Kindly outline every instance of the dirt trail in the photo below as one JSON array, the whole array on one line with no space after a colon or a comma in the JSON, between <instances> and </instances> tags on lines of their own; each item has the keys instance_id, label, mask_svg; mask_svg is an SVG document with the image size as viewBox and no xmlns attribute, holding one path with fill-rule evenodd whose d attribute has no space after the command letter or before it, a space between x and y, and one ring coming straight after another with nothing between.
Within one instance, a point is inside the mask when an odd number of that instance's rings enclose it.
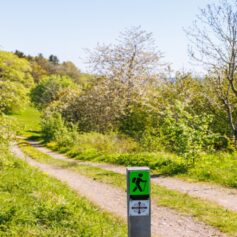
<instances>
[{"instance_id":1,"label":"dirt trail","mask_svg":"<svg viewBox=\"0 0 237 237\"><path fill-rule=\"evenodd\" d=\"M27 162L31 165L36 167L50 175L68 184L72 188L77 191L80 195L84 196L102 208L126 219L126 193L109 185L97 182L67 169L59 168L44 164L38 162L29 158L21 151L17 145L12 145L11 149L14 154ZM154 204L152 204L152 234L167 237L197 237L226 236L226 235L211 227L203 223L195 221L192 217L181 215L176 212L164 207L158 207Z\"/></svg>"},{"instance_id":2,"label":"dirt trail","mask_svg":"<svg viewBox=\"0 0 237 237\"><path fill-rule=\"evenodd\" d=\"M193 183L170 177L156 177L152 178L152 182L173 190L176 190L180 192L188 194L188 195L208 200L216 203L224 207L229 210L233 211L237 211L237 190L235 189L227 188L212 184L197 183ZM79 163L96 167L102 168L106 170L111 171L118 173L125 174L126 172L126 167L109 164L106 164L90 162L85 162L77 161ZM32 141L28 141L31 145L35 147L42 152L47 154L51 156L56 159L58 159L75 162L75 160L70 159L63 155L52 151L47 148L43 147L39 142Z\"/></svg>"}]
</instances>

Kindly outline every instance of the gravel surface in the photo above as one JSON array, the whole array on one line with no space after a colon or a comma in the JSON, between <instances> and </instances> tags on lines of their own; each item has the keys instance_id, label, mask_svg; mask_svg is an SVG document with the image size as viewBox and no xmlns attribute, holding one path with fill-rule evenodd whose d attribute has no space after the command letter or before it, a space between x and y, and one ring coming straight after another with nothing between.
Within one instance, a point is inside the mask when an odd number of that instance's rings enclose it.
<instances>
[{"instance_id":1,"label":"gravel surface","mask_svg":"<svg viewBox=\"0 0 237 237\"><path fill-rule=\"evenodd\" d=\"M84 196L105 210L106 210L126 219L126 193L123 191L106 184L100 183L67 169L59 168L44 164L38 162L29 158L21 151L17 145L12 145L11 150L16 156L24 160L34 167L37 167L51 176L55 177L59 180L65 182L82 196ZM201 222L197 222L191 217L183 215L164 207L158 207L152 202L152 234L167 237L193 237L226 236L226 235L211 227Z\"/></svg>"},{"instance_id":2,"label":"gravel surface","mask_svg":"<svg viewBox=\"0 0 237 237\"><path fill-rule=\"evenodd\" d=\"M229 210L233 211L237 211L237 190L229 188L222 187L218 185L202 183L196 183L184 181L180 179L171 177L156 177L151 179L153 183L155 183L170 189L179 191L180 192L188 194L188 195L208 200L216 203L224 207ZM79 163L96 167L102 168L106 170L112 171L117 173L126 174L126 167L109 164L106 164L90 162L85 162L77 161ZM57 159L76 162L74 160L70 159L63 155L52 151L42 146L37 142L33 141L29 141L30 144L38 149L42 152L47 154Z\"/></svg>"}]
</instances>

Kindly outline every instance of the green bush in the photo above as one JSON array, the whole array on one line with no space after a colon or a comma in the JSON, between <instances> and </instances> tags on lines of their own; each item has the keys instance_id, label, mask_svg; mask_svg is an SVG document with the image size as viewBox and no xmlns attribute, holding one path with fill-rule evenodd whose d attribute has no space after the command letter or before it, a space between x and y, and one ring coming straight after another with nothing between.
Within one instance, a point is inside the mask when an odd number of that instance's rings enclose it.
<instances>
[{"instance_id":1,"label":"green bush","mask_svg":"<svg viewBox=\"0 0 237 237\"><path fill-rule=\"evenodd\" d=\"M49 115L51 116L44 115L44 117L41 122L42 134L42 136L46 142L52 141L56 142L58 147L65 147L72 146L76 143L78 132L77 134L78 127L75 125L70 123L66 124L63 119L60 113L53 113Z\"/></svg>"},{"instance_id":2,"label":"green bush","mask_svg":"<svg viewBox=\"0 0 237 237\"><path fill-rule=\"evenodd\" d=\"M51 75L46 77L45 77L41 80L39 84L34 87L31 91L31 100L37 108L41 109L45 108L51 103L56 100L57 100L64 94L66 89L70 87L72 88L76 86L74 84L72 81L68 76Z\"/></svg>"},{"instance_id":3,"label":"green bush","mask_svg":"<svg viewBox=\"0 0 237 237\"><path fill-rule=\"evenodd\" d=\"M163 139L166 139L164 138L163 138L160 132L157 128L149 127L147 127L142 135L139 142L141 150L149 152L153 152L160 151L164 150Z\"/></svg>"},{"instance_id":4,"label":"green bush","mask_svg":"<svg viewBox=\"0 0 237 237\"><path fill-rule=\"evenodd\" d=\"M164 138L163 142L168 150L184 157L187 161L187 163L195 163L196 158L200 157L200 155L203 151L208 152L213 151L214 144L216 139L218 135L211 132L209 128L210 124L213 118L207 114L203 113L199 115L196 114L194 115L189 112L185 110L184 106L180 102L176 101L173 107L167 109L164 113L163 123L161 126L161 130Z\"/></svg>"},{"instance_id":5,"label":"green bush","mask_svg":"<svg viewBox=\"0 0 237 237\"><path fill-rule=\"evenodd\" d=\"M56 134L58 131L58 129L61 130L64 128L64 123L60 114L59 113L55 113L49 116L45 115L44 116L41 121L41 130L43 139L47 142L52 141L56 139Z\"/></svg>"}]
</instances>

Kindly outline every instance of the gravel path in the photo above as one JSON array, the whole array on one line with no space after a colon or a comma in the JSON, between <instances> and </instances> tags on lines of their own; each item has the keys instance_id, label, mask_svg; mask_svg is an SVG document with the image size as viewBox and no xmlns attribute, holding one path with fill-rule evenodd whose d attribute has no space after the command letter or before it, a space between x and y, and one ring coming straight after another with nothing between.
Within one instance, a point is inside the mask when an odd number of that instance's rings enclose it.
<instances>
[{"instance_id":1,"label":"gravel path","mask_svg":"<svg viewBox=\"0 0 237 237\"><path fill-rule=\"evenodd\" d=\"M65 182L82 196L84 196L102 208L126 219L126 193L109 185L97 182L67 169L59 168L44 164L42 164L28 157L21 151L17 145L12 145L11 150L16 156L24 160L34 167L37 167L51 176L55 177L61 181ZM181 215L176 212L164 207L158 207L152 203L152 234L167 237L196 237L227 236L217 230L203 223L195 221L192 217Z\"/></svg>"},{"instance_id":2,"label":"gravel path","mask_svg":"<svg viewBox=\"0 0 237 237\"><path fill-rule=\"evenodd\" d=\"M196 183L189 182L181 180L176 178L168 177L156 177L152 178L152 182L173 190L176 190L180 192L188 194L188 195L208 200L216 203L224 207L229 210L233 211L237 211L237 190L235 189L227 188L212 184ZM77 161L79 163L96 167L102 168L106 170L112 171L117 173L126 174L126 167L109 164L106 164L90 162L85 162ZM75 160L70 159L63 155L52 151L47 148L43 147L39 142L32 141L28 141L31 145L35 147L42 152L47 154L53 157L53 158L58 159L75 162Z\"/></svg>"}]
</instances>

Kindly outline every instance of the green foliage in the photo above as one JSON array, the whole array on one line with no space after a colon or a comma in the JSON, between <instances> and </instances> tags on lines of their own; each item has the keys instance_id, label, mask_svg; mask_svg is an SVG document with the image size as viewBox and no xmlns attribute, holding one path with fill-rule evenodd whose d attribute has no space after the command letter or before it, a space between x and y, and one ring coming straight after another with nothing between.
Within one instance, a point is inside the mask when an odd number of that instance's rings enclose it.
<instances>
[{"instance_id":1,"label":"green foliage","mask_svg":"<svg viewBox=\"0 0 237 237\"><path fill-rule=\"evenodd\" d=\"M138 152L139 149L137 144L127 138L122 138L115 134L106 135L95 133L84 133L82 134L78 134L75 139L73 145L66 146L60 146L56 141L48 143L48 146L53 149L58 150L61 152L66 152L70 157L85 161L96 161L121 165L128 166L149 166L156 174L163 175L171 175L169 176L177 175L186 178L190 178L196 181L209 181L230 187L237 187L236 179L237 181L237 166L236 153L229 154L225 153L204 154L203 152L199 154L198 159L195 160L195 164L190 166L187 160L189 157L183 157L167 152Z\"/></svg>"},{"instance_id":2,"label":"green foliage","mask_svg":"<svg viewBox=\"0 0 237 237\"><path fill-rule=\"evenodd\" d=\"M47 116L51 116L49 115L55 113L60 113L64 119L66 121L70 122L74 121L74 123L77 123L78 119L76 119L77 115L75 112L77 109L75 101L77 101L80 96L81 92L80 88L76 87L74 88L66 88L63 94L61 94L59 99L55 101L54 101L44 109L44 114L47 114Z\"/></svg>"},{"instance_id":3,"label":"green foliage","mask_svg":"<svg viewBox=\"0 0 237 237\"><path fill-rule=\"evenodd\" d=\"M166 150L164 148L164 141L166 138L160 133L159 129L151 126L147 126L142 135L140 139L140 144L141 150L144 150L150 152Z\"/></svg>"},{"instance_id":4,"label":"green foliage","mask_svg":"<svg viewBox=\"0 0 237 237\"><path fill-rule=\"evenodd\" d=\"M41 125L42 136L45 142L51 142L55 146L62 151L71 150L72 153L87 153L93 152L107 154L115 153L132 152L138 149L138 144L131 138L121 135L114 133L103 134L94 132L88 133L79 133L79 127L73 123L67 122L63 119L61 114L57 112L49 112L46 111L42 116Z\"/></svg>"},{"instance_id":5,"label":"green foliage","mask_svg":"<svg viewBox=\"0 0 237 237\"><path fill-rule=\"evenodd\" d=\"M5 148L14 137L14 130L16 130L16 126L15 121L14 119L10 119L6 116L2 115L0 115L0 152Z\"/></svg>"},{"instance_id":6,"label":"green foliage","mask_svg":"<svg viewBox=\"0 0 237 237\"><path fill-rule=\"evenodd\" d=\"M132 152L137 150L138 144L134 140L123 135L119 135L115 133L106 134L102 134L94 132L88 133L78 133L76 126L70 125L72 126L65 125L65 123L62 119L58 113L56 117L52 118L46 122L47 124L43 129L43 135L48 135L48 137L51 142L47 144L52 148L59 150L62 152L69 152L72 156L83 155L81 156L88 155L96 156L100 154L121 154L127 152Z\"/></svg>"},{"instance_id":7,"label":"green foliage","mask_svg":"<svg viewBox=\"0 0 237 237\"><path fill-rule=\"evenodd\" d=\"M75 65L75 64L70 61L68 61L60 63L58 57L55 55L50 55L48 59L46 58L41 54L35 57L30 55L26 56L23 52L16 50L15 53L18 57L27 59L30 63L32 68L32 75L34 79L35 82L38 83L41 81L42 77L52 75L68 76L77 84L81 86L86 86L86 85L90 80L91 75L87 74L83 75L80 71Z\"/></svg>"},{"instance_id":8,"label":"green foliage","mask_svg":"<svg viewBox=\"0 0 237 237\"><path fill-rule=\"evenodd\" d=\"M61 114L57 113L53 113L48 118L47 115L43 118L41 122L42 136L46 142L53 141L55 141L59 147L65 147L72 146L76 140L77 136L77 126L71 123L69 124L65 124L64 120L62 118Z\"/></svg>"},{"instance_id":9,"label":"green foliage","mask_svg":"<svg viewBox=\"0 0 237 237\"><path fill-rule=\"evenodd\" d=\"M33 80L31 74L31 69L30 65L28 61L24 59L22 59L11 53L7 52L0 51L0 92L1 90L0 97L0 112L9 113L24 108L28 101L27 92L28 94L29 90L33 85Z\"/></svg>"},{"instance_id":10,"label":"green foliage","mask_svg":"<svg viewBox=\"0 0 237 237\"><path fill-rule=\"evenodd\" d=\"M122 221L104 212L84 198L80 197L65 185L56 180L45 175L30 167L21 161L18 160L7 152L0 152L1 159L0 162L0 236L40 236L53 236L57 237L62 236L69 236L73 237L80 236L103 236L107 237L116 236L126 236L126 227Z\"/></svg>"},{"instance_id":11,"label":"green foliage","mask_svg":"<svg viewBox=\"0 0 237 237\"><path fill-rule=\"evenodd\" d=\"M161 152L152 153L144 152L135 152L137 149L137 145L134 141L127 138L120 137L115 134L106 135L95 133L86 133L78 135L74 146L68 147L61 147L55 142L51 142L47 145L52 149L58 150L61 152L66 152L70 156L76 159L87 161L97 161L121 165L130 166L147 166L154 170L160 174L173 175L187 172L187 165L184 159L173 154Z\"/></svg>"},{"instance_id":12,"label":"green foliage","mask_svg":"<svg viewBox=\"0 0 237 237\"><path fill-rule=\"evenodd\" d=\"M180 155L184 156L187 160L192 159L193 161L199 156L202 151L212 151L215 140L217 135L212 133L209 129L209 126L211 121L211 117L205 113L198 115L197 114L193 115L185 110L182 104L176 102L175 106L171 109L169 108L165 111L164 116L162 127L161 129L165 139L165 144L168 149L175 152Z\"/></svg>"},{"instance_id":13,"label":"green foliage","mask_svg":"<svg viewBox=\"0 0 237 237\"><path fill-rule=\"evenodd\" d=\"M106 134L102 134L94 132L90 132L92 133L86 133L78 134L77 138L75 142L75 145L70 149L72 153L78 154L112 154L117 153L132 152L136 150L137 148L137 144L133 139L126 137L123 135L119 135L115 133Z\"/></svg>"},{"instance_id":14,"label":"green foliage","mask_svg":"<svg viewBox=\"0 0 237 237\"><path fill-rule=\"evenodd\" d=\"M62 113L67 120L72 121L79 124L81 130L85 132L89 132L93 131L105 133L111 131L116 131L117 129L118 120L124 112L126 101L124 97L126 92L123 89L123 84L118 81L111 81L107 79L102 78L93 85L82 92L79 97L74 99L68 103L68 106L63 108Z\"/></svg>"},{"instance_id":15,"label":"green foliage","mask_svg":"<svg viewBox=\"0 0 237 237\"><path fill-rule=\"evenodd\" d=\"M20 83L24 85L25 87L29 88L33 86L33 81L31 75L31 69L30 65L28 61L24 59L21 59L13 54L8 52L0 51L0 66L1 70L0 71L0 75L1 81L10 81Z\"/></svg>"},{"instance_id":16,"label":"green foliage","mask_svg":"<svg viewBox=\"0 0 237 237\"><path fill-rule=\"evenodd\" d=\"M219 152L219 153L210 154L204 155L200 158L200 161L196 163L195 167L190 168L185 176L195 180L202 181L209 181L217 183L226 186L230 187L237 188L237 154L235 153L230 154L230 153Z\"/></svg>"},{"instance_id":17,"label":"green foliage","mask_svg":"<svg viewBox=\"0 0 237 237\"><path fill-rule=\"evenodd\" d=\"M52 75L46 77L42 79L38 85L34 88L32 89L31 94L31 99L37 108L42 109L46 107L52 102L59 99L66 91L65 89L69 87L73 87L74 85L72 81L69 77L65 76Z\"/></svg>"},{"instance_id":18,"label":"green foliage","mask_svg":"<svg viewBox=\"0 0 237 237\"><path fill-rule=\"evenodd\" d=\"M9 113L15 112L25 107L29 101L27 96L28 92L28 90L21 84L15 82L7 81L0 81L0 92L1 90L0 99L0 112Z\"/></svg>"},{"instance_id":19,"label":"green foliage","mask_svg":"<svg viewBox=\"0 0 237 237\"><path fill-rule=\"evenodd\" d=\"M119 129L121 132L130 136L139 141L145 131L147 126L149 126L150 122L150 118L149 114L146 110L145 108L144 108L140 105L134 104L126 113L126 114L119 119L120 123L119 125Z\"/></svg>"},{"instance_id":20,"label":"green foliage","mask_svg":"<svg viewBox=\"0 0 237 237\"><path fill-rule=\"evenodd\" d=\"M64 128L64 123L60 114L56 113L50 116L51 117L43 118L41 121L41 126L42 136L46 142L52 141L56 139L56 135L58 128L59 130L63 128Z\"/></svg>"}]
</instances>

